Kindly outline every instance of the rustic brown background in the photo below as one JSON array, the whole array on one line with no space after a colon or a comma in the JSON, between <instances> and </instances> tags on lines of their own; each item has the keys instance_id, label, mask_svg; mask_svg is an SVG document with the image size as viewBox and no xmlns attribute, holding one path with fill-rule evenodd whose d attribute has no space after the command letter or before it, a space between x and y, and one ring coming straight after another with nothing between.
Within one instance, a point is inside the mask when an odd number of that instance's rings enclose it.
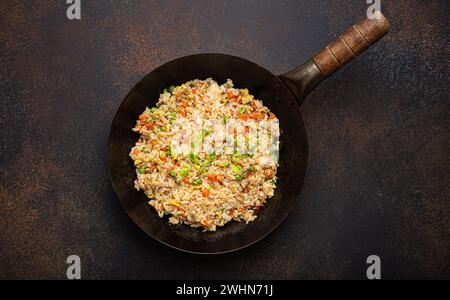
<instances>
[{"instance_id":1,"label":"rustic brown background","mask_svg":"<svg viewBox=\"0 0 450 300\"><path fill-rule=\"evenodd\" d=\"M143 278L304 279L365 278L367 256L374 253L382 257L382 278L450 278L450 175L449 23L450 1L384 0L382 10L394 26L390 35L318 88L304 103L303 112L310 143L310 160L301 200L286 221L269 237L245 250L221 256L205 257L178 252L156 242L139 230L125 214L115 197L109 182L105 152L110 123L115 112L127 92L148 72L167 61L193 53L220 52L248 58L276 73L282 73L301 63L364 15L367 6L363 0L231 1L83 1L82 21L67 21L64 0L46 1L0 1L0 278L64 279L67 255L76 254L81 257L83 278Z\"/></svg>"}]
</instances>

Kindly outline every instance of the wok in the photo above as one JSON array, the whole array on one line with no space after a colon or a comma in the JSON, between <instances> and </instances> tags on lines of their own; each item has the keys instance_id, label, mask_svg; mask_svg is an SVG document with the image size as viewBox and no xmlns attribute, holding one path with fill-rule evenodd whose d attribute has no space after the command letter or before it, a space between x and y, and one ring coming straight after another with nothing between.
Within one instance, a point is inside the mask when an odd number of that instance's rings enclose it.
<instances>
[{"instance_id":1,"label":"wok","mask_svg":"<svg viewBox=\"0 0 450 300\"><path fill-rule=\"evenodd\" d=\"M171 61L159 67L144 77L129 93L121 104L112 122L108 147L108 160L110 176L113 188L120 202L127 213L140 228L155 239L171 247L188 252L204 254L214 254L234 251L253 244L275 229L285 218L299 200L308 160L308 146L307 137L299 108L307 95L322 81L388 33L391 25L381 13L377 13L374 19L365 19L350 28L336 40L320 51L304 64L280 76L276 76L267 70L246 59L224 54L196 54ZM194 79L205 79L210 77L222 84L230 77L237 88L247 88L271 110L280 119L280 153L277 186L274 197L269 200L254 222L231 222L213 232L206 232L184 225L170 225L167 220L159 218L153 208L149 206L145 193L134 190L135 168L128 154L138 137L132 130L138 117L147 106L154 106L161 92L170 85L178 85Z\"/></svg>"}]
</instances>

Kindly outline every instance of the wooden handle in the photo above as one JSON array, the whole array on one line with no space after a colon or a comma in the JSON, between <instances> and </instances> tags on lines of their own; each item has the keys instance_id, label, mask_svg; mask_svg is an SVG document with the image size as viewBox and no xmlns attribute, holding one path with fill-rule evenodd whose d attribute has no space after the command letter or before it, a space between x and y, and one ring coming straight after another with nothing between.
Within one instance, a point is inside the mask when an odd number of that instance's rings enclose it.
<instances>
[{"instance_id":1,"label":"wooden handle","mask_svg":"<svg viewBox=\"0 0 450 300\"><path fill-rule=\"evenodd\" d=\"M366 18L351 27L336 40L316 54L313 59L315 63L323 75L328 76L346 64L352 59L366 50L372 45L388 33L391 27L388 21L381 12L377 11L374 15L373 19Z\"/></svg>"}]
</instances>

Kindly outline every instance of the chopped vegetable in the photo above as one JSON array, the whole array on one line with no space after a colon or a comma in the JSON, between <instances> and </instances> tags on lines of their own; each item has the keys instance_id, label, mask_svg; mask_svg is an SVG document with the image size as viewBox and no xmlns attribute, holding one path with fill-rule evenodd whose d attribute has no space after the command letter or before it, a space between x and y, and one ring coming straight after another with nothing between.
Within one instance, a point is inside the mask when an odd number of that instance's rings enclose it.
<instances>
[{"instance_id":1,"label":"chopped vegetable","mask_svg":"<svg viewBox=\"0 0 450 300\"><path fill-rule=\"evenodd\" d=\"M144 174L146 170L146 167L142 167L138 169L139 174Z\"/></svg>"},{"instance_id":2,"label":"chopped vegetable","mask_svg":"<svg viewBox=\"0 0 450 300\"><path fill-rule=\"evenodd\" d=\"M193 180L193 184L197 186L202 184L202 180L199 178L197 178Z\"/></svg>"},{"instance_id":3,"label":"chopped vegetable","mask_svg":"<svg viewBox=\"0 0 450 300\"><path fill-rule=\"evenodd\" d=\"M175 156L175 154L174 149L172 144L170 144L169 149L169 153L172 158L176 157Z\"/></svg>"},{"instance_id":4,"label":"chopped vegetable","mask_svg":"<svg viewBox=\"0 0 450 300\"><path fill-rule=\"evenodd\" d=\"M181 206L181 203L173 199L171 199L170 201L169 199L169 204L171 205L178 206L176 207Z\"/></svg>"},{"instance_id":5,"label":"chopped vegetable","mask_svg":"<svg viewBox=\"0 0 450 300\"><path fill-rule=\"evenodd\" d=\"M202 163L199 170L201 174L202 173L205 173L207 170L207 168L210 163L207 161L206 161L202 162Z\"/></svg>"},{"instance_id":6,"label":"chopped vegetable","mask_svg":"<svg viewBox=\"0 0 450 300\"><path fill-rule=\"evenodd\" d=\"M230 162L226 161L228 162L224 162L223 164L223 167L229 167L230 166Z\"/></svg>"},{"instance_id":7,"label":"chopped vegetable","mask_svg":"<svg viewBox=\"0 0 450 300\"><path fill-rule=\"evenodd\" d=\"M208 179L212 181L216 181L217 180L217 176L214 174L209 174L208 177Z\"/></svg>"},{"instance_id":8,"label":"chopped vegetable","mask_svg":"<svg viewBox=\"0 0 450 300\"><path fill-rule=\"evenodd\" d=\"M209 153L207 158L209 162L210 160L210 162L213 161L215 159L215 155L216 156L214 151L213 151Z\"/></svg>"},{"instance_id":9,"label":"chopped vegetable","mask_svg":"<svg viewBox=\"0 0 450 300\"><path fill-rule=\"evenodd\" d=\"M244 178L240 175L236 175L235 178L236 181L242 181L243 179Z\"/></svg>"},{"instance_id":10,"label":"chopped vegetable","mask_svg":"<svg viewBox=\"0 0 450 300\"><path fill-rule=\"evenodd\" d=\"M172 92L174 91L176 87L172 85L173 86L170 86L168 90L169 90L170 93L174 93Z\"/></svg>"},{"instance_id":11,"label":"chopped vegetable","mask_svg":"<svg viewBox=\"0 0 450 300\"><path fill-rule=\"evenodd\" d=\"M248 115L246 114L241 114L239 118L240 120L247 121L248 119Z\"/></svg>"},{"instance_id":12,"label":"chopped vegetable","mask_svg":"<svg viewBox=\"0 0 450 300\"><path fill-rule=\"evenodd\" d=\"M242 171L242 167L241 167L237 165L233 165L232 164L231 169L234 173L241 173Z\"/></svg>"},{"instance_id":13,"label":"chopped vegetable","mask_svg":"<svg viewBox=\"0 0 450 300\"><path fill-rule=\"evenodd\" d=\"M156 107L153 107L149 110L153 113L155 113L156 109Z\"/></svg>"},{"instance_id":14,"label":"chopped vegetable","mask_svg":"<svg viewBox=\"0 0 450 300\"><path fill-rule=\"evenodd\" d=\"M189 156L191 162L196 164L200 162L199 161L198 155L195 154L191 152Z\"/></svg>"},{"instance_id":15,"label":"chopped vegetable","mask_svg":"<svg viewBox=\"0 0 450 300\"><path fill-rule=\"evenodd\" d=\"M212 131L211 129L207 128L208 129L204 129L202 132L202 137L201 135L202 141L203 141L205 137L209 135Z\"/></svg>"},{"instance_id":16,"label":"chopped vegetable","mask_svg":"<svg viewBox=\"0 0 450 300\"><path fill-rule=\"evenodd\" d=\"M148 115L142 114L139 116L139 120L142 122L144 122L150 117Z\"/></svg>"},{"instance_id":17,"label":"chopped vegetable","mask_svg":"<svg viewBox=\"0 0 450 300\"><path fill-rule=\"evenodd\" d=\"M173 170L171 170L169 174L171 175L169 176L176 177L177 175L177 173Z\"/></svg>"},{"instance_id":18,"label":"chopped vegetable","mask_svg":"<svg viewBox=\"0 0 450 300\"><path fill-rule=\"evenodd\" d=\"M220 174L216 176L216 181L220 183L223 182L224 178L224 175L220 175Z\"/></svg>"},{"instance_id":19,"label":"chopped vegetable","mask_svg":"<svg viewBox=\"0 0 450 300\"><path fill-rule=\"evenodd\" d=\"M246 111L246 107L244 106L242 106L239 111L241 113L239 114L244 114Z\"/></svg>"},{"instance_id":20,"label":"chopped vegetable","mask_svg":"<svg viewBox=\"0 0 450 300\"><path fill-rule=\"evenodd\" d=\"M247 169L251 172L254 172L256 169L254 165L250 165L249 169Z\"/></svg>"},{"instance_id":21,"label":"chopped vegetable","mask_svg":"<svg viewBox=\"0 0 450 300\"><path fill-rule=\"evenodd\" d=\"M208 189L204 189L203 191L202 189L202 196L206 197L210 195L210 191Z\"/></svg>"},{"instance_id":22,"label":"chopped vegetable","mask_svg":"<svg viewBox=\"0 0 450 300\"><path fill-rule=\"evenodd\" d=\"M268 168L264 170L264 174L266 178L269 178L273 177L273 170L270 168Z\"/></svg>"},{"instance_id":23,"label":"chopped vegetable","mask_svg":"<svg viewBox=\"0 0 450 300\"><path fill-rule=\"evenodd\" d=\"M180 174L180 175L185 176L187 176L189 174L190 168L189 166L185 166L181 169Z\"/></svg>"}]
</instances>

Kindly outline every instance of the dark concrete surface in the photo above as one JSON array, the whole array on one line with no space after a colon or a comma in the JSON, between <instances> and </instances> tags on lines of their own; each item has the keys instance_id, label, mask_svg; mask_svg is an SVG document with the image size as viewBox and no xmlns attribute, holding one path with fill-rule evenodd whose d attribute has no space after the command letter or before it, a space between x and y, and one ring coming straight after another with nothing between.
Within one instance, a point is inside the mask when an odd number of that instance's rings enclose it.
<instances>
[{"instance_id":1,"label":"dark concrete surface","mask_svg":"<svg viewBox=\"0 0 450 300\"><path fill-rule=\"evenodd\" d=\"M382 10L392 23L393 30L386 38L316 89L302 107L310 145L310 160L301 199L292 213L276 231L259 243L239 252L213 257L204 257L178 252L156 242L139 230L122 210L111 188L107 172L106 147L111 120L123 97L147 72L172 59L194 53L219 52L248 58L276 73L282 73L300 64L365 14L367 6L363 0L233 1L82 1L82 20L67 21L65 1L0 1L0 279L65 279L67 255L76 254L82 258L82 278L179 279L364 279L369 254L381 256L383 279L450 278L450 172L449 23L450 1L384 0Z\"/></svg>"}]
</instances>

